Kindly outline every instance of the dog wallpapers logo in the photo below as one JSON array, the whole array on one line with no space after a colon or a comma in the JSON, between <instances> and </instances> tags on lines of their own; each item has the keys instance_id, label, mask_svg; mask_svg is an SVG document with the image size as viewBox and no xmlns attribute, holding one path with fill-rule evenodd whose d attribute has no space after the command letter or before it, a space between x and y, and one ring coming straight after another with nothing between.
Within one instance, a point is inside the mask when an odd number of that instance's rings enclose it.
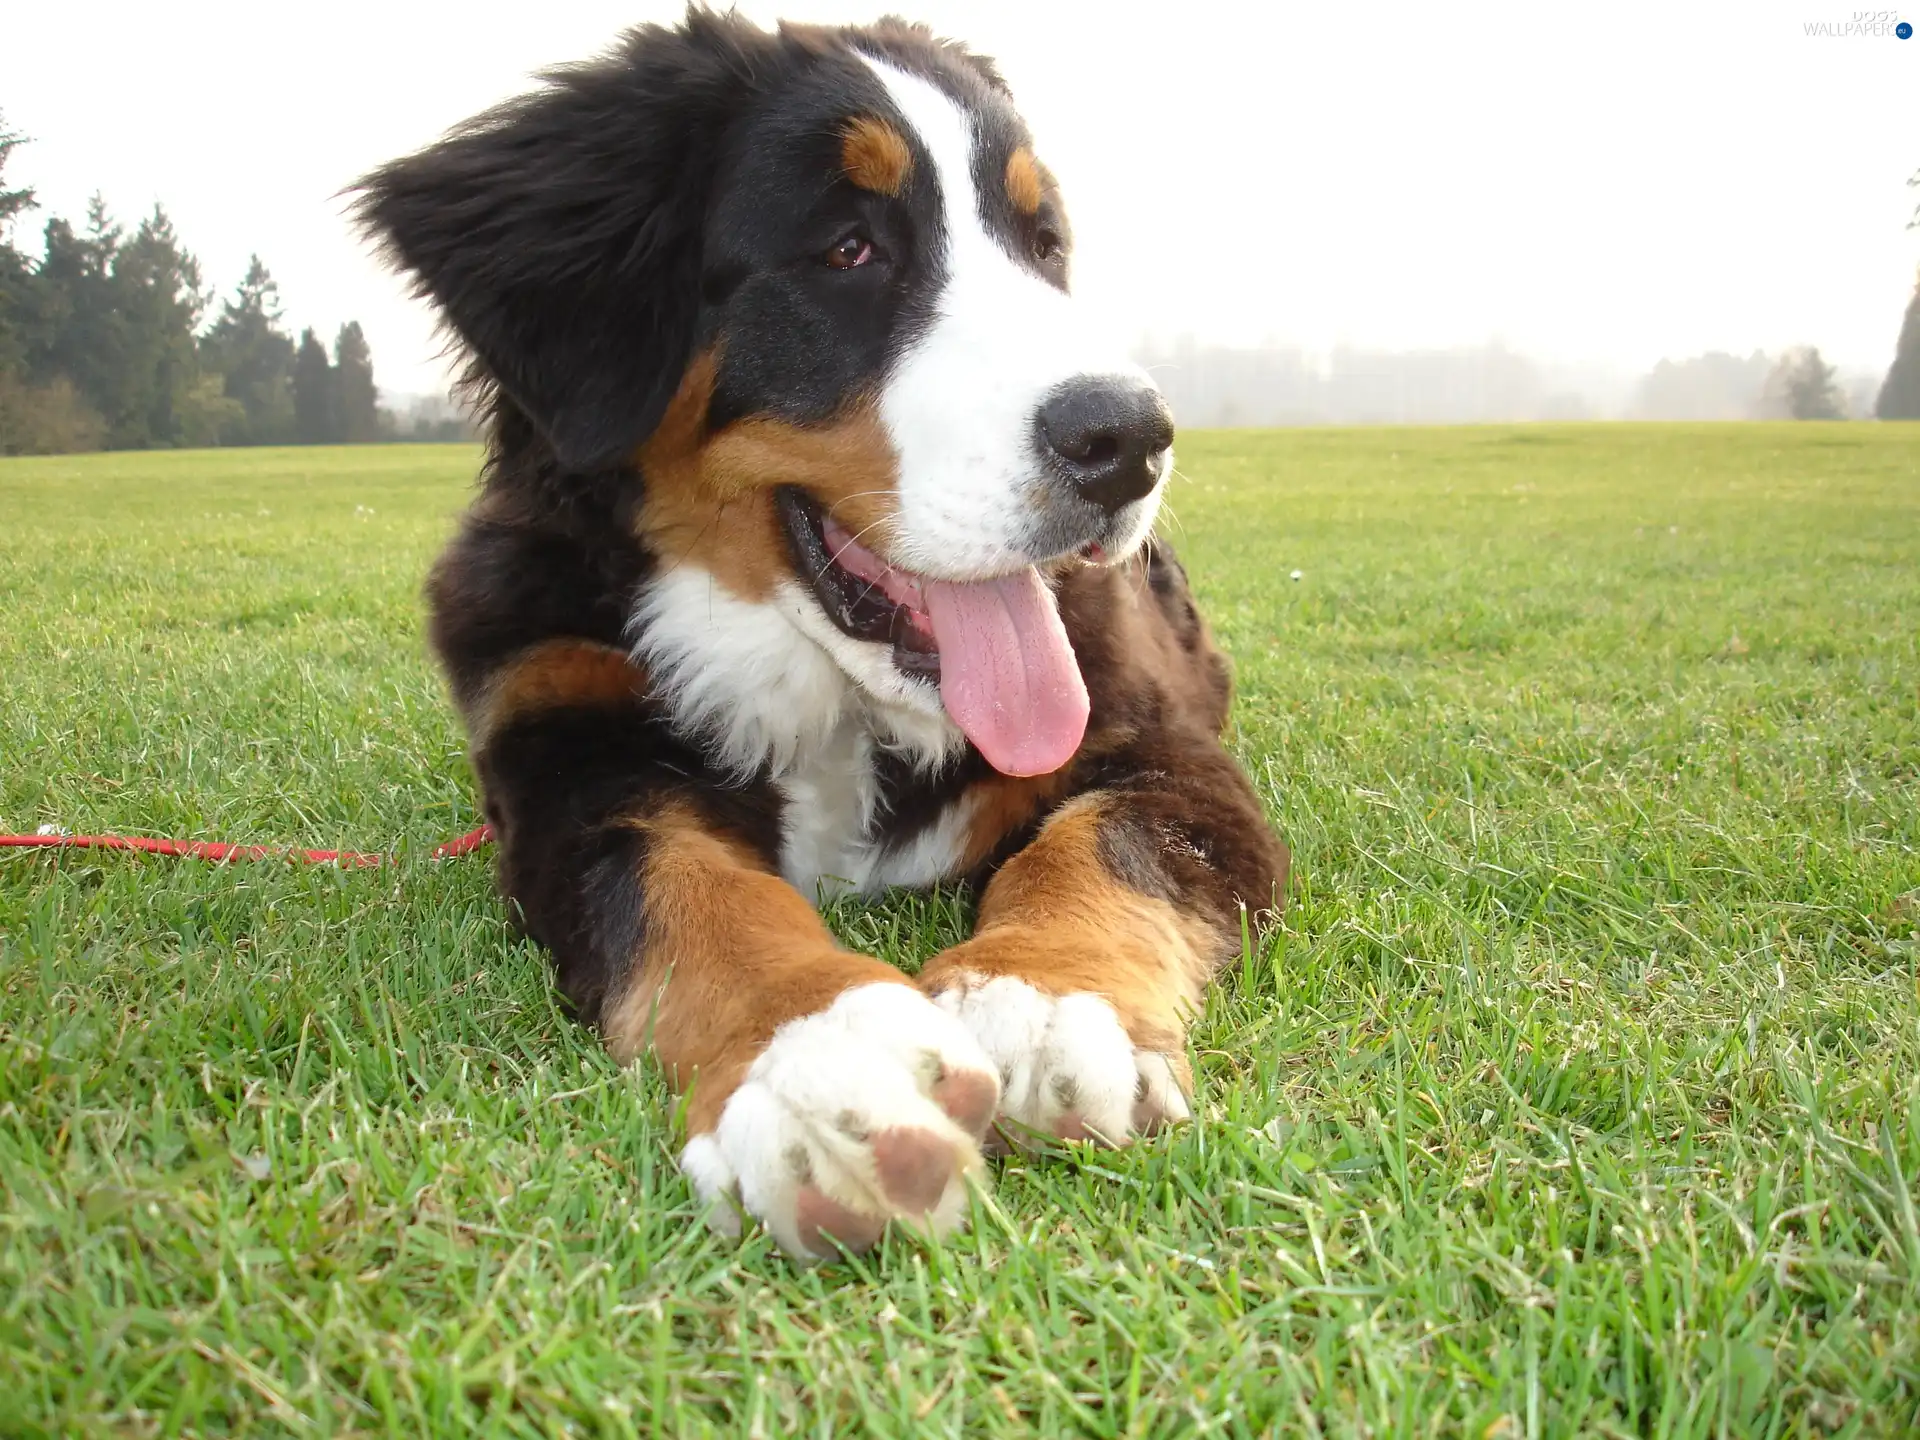
<instances>
[{"instance_id":1,"label":"dog wallpapers logo","mask_svg":"<svg viewBox=\"0 0 1920 1440\"><path fill-rule=\"evenodd\" d=\"M1845 21L1803 21L1804 34L1816 38L1894 38L1905 41L1913 35L1913 26L1895 11L1853 11Z\"/></svg>"}]
</instances>

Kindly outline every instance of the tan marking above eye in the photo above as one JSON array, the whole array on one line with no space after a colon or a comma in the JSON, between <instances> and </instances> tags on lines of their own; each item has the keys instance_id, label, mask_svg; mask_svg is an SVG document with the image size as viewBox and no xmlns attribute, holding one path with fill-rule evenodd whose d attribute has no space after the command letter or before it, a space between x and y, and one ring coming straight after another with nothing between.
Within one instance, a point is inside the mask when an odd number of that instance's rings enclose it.
<instances>
[{"instance_id":1,"label":"tan marking above eye","mask_svg":"<svg viewBox=\"0 0 1920 1440\"><path fill-rule=\"evenodd\" d=\"M1005 188L1010 201L1018 212L1031 215L1038 211L1044 194L1045 182L1038 162L1031 150L1023 146L1014 150L1008 157L1004 178Z\"/></svg>"},{"instance_id":2,"label":"tan marking above eye","mask_svg":"<svg viewBox=\"0 0 1920 1440\"><path fill-rule=\"evenodd\" d=\"M913 159L911 148L896 128L885 120L869 116L857 116L850 120L843 131L841 156L844 173L855 185L878 194L895 196L900 193L912 169Z\"/></svg>"}]
</instances>

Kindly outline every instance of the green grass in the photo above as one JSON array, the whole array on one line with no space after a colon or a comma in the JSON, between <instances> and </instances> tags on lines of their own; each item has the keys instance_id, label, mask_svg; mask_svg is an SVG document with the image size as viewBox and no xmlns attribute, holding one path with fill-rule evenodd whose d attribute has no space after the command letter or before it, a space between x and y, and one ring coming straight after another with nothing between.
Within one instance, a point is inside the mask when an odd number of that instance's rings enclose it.
<instances>
[{"instance_id":1,"label":"green grass","mask_svg":"<svg viewBox=\"0 0 1920 1440\"><path fill-rule=\"evenodd\" d=\"M1296 852L1285 927L1229 974L1194 1037L1202 1124L1130 1151L1005 1164L967 1236L802 1273L755 1236L736 1248L696 1227L658 1077L616 1070L553 1005L539 954L515 940L482 861L431 863L422 850L476 822L460 739L422 646L417 588L476 460L456 447L0 461L0 829L65 827L402 849L383 873L8 853L0 869L0 1433L811 1435L1577 1435L1914 1434L1920 1419L1920 427L1807 425L1331 431L1190 436L1169 523L1241 676L1234 742ZM911 968L965 926L963 899L837 909L841 934Z\"/></svg>"}]
</instances>

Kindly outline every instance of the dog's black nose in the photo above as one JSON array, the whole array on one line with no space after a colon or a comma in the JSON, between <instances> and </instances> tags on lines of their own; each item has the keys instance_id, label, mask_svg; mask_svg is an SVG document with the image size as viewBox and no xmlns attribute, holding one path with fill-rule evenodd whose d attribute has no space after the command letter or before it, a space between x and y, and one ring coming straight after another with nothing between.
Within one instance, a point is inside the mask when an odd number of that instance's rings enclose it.
<instances>
[{"instance_id":1,"label":"dog's black nose","mask_svg":"<svg viewBox=\"0 0 1920 1440\"><path fill-rule=\"evenodd\" d=\"M1081 496L1110 514L1149 493L1160 479L1163 453L1171 446L1174 430L1171 413L1160 393L1145 382L1117 376L1095 376L1072 380L1055 389L1039 408L1038 427L1045 454L1054 467Z\"/></svg>"}]
</instances>

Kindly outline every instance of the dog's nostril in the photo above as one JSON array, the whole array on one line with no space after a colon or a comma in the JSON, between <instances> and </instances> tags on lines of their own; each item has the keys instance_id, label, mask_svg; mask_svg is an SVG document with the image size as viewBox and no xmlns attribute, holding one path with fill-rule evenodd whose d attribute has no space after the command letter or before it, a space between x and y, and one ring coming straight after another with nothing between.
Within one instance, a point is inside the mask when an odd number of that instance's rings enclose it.
<instances>
[{"instance_id":1,"label":"dog's nostril","mask_svg":"<svg viewBox=\"0 0 1920 1440\"><path fill-rule=\"evenodd\" d=\"M1172 417L1157 389L1142 381L1120 376L1090 376L1070 381L1056 388L1041 405L1037 419L1045 456L1079 496L1111 512L1150 493L1160 479L1160 456L1170 447L1173 436Z\"/></svg>"},{"instance_id":2,"label":"dog's nostril","mask_svg":"<svg viewBox=\"0 0 1920 1440\"><path fill-rule=\"evenodd\" d=\"M1099 433L1086 437L1083 443L1072 443L1071 448L1055 445L1057 450L1076 464L1092 466L1107 464L1118 458L1121 446L1119 439L1111 434Z\"/></svg>"}]
</instances>

